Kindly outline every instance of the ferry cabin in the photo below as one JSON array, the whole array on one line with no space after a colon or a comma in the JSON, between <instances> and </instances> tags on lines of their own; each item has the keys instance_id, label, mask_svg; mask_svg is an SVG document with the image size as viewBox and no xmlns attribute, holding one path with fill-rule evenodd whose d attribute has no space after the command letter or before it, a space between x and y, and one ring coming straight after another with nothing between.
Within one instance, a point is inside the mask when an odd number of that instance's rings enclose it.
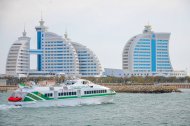
<instances>
[{"instance_id":1,"label":"ferry cabin","mask_svg":"<svg viewBox=\"0 0 190 126\"><path fill-rule=\"evenodd\" d=\"M80 92L77 93L77 91L68 91L64 92L66 91L62 92L58 92L58 98L61 97L67 96L65 97L70 96L81 96L82 95L83 96L88 95L92 95L103 94L107 93L107 90L87 90L89 91L84 91L80 93L82 94L79 94ZM54 93L56 92L48 92L50 93L45 93L44 96L50 98L55 98L56 95Z\"/></svg>"}]
</instances>

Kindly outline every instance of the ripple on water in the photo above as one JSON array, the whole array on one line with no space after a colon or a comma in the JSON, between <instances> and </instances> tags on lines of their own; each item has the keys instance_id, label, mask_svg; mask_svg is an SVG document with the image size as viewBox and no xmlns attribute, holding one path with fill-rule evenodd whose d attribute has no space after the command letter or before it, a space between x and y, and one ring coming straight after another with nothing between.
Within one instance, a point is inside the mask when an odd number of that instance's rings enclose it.
<instances>
[{"instance_id":1,"label":"ripple on water","mask_svg":"<svg viewBox=\"0 0 190 126\"><path fill-rule=\"evenodd\" d=\"M158 94L136 94L118 93L116 96L113 104L88 105L71 107L58 107L36 108L27 108L8 106L6 104L6 99L8 95L7 93L0 94L0 124L5 126L12 125L21 126L30 125L51 126L49 125L58 126L66 125L89 126L100 126L104 125L107 126L114 125L112 126L119 125L135 125L140 126L155 125L182 125L189 126L190 122L189 117L190 119L190 92L186 91L185 93L180 93Z\"/></svg>"}]
</instances>

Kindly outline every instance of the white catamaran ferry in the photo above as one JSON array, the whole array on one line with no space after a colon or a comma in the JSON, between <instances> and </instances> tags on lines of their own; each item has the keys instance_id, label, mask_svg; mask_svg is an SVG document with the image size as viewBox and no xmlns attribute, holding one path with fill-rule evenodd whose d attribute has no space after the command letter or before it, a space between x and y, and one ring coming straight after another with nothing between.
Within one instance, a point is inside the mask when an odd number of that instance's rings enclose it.
<instances>
[{"instance_id":1,"label":"white catamaran ferry","mask_svg":"<svg viewBox=\"0 0 190 126\"><path fill-rule=\"evenodd\" d=\"M106 87L99 85L93 83L87 80L81 79L78 79L74 80L68 80L59 86L50 86L44 87L35 85L31 86L24 86L26 85L19 86L19 88L15 91L13 93L8 99L8 104L13 105L27 107L31 107L52 106L73 106L86 104L86 105L90 104L94 104L109 103L113 102L113 97L116 93L116 92Z\"/></svg>"}]
</instances>

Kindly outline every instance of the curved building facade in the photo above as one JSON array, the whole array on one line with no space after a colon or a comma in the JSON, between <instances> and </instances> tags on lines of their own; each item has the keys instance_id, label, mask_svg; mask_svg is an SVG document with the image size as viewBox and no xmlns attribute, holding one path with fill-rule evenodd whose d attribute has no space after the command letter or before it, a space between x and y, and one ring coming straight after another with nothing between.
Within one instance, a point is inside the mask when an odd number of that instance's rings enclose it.
<instances>
[{"instance_id":1,"label":"curved building facade","mask_svg":"<svg viewBox=\"0 0 190 126\"><path fill-rule=\"evenodd\" d=\"M79 63L79 71L82 76L98 76L102 74L102 69L99 61L95 54L88 48L85 46L81 44L75 42L71 42L74 47L76 50L78 55Z\"/></svg>"},{"instance_id":2,"label":"curved building facade","mask_svg":"<svg viewBox=\"0 0 190 126\"><path fill-rule=\"evenodd\" d=\"M30 38L28 37L26 37L26 33L24 30L23 35L23 36L18 38L18 40L13 43L9 51L8 58L7 56L6 71L6 75L19 77L23 76L27 76L29 72L30 68L30 55L29 51L30 47Z\"/></svg>"},{"instance_id":3,"label":"curved building facade","mask_svg":"<svg viewBox=\"0 0 190 126\"><path fill-rule=\"evenodd\" d=\"M47 27L45 25L44 27L44 22L42 19L40 22L40 26L36 27L37 35L37 51L36 49L37 55L37 70L40 71L46 71L54 73L63 72L67 74L76 75L80 74L79 73L79 64L78 57L76 51L70 42L55 33L47 31Z\"/></svg>"},{"instance_id":4,"label":"curved building facade","mask_svg":"<svg viewBox=\"0 0 190 126\"><path fill-rule=\"evenodd\" d=\"M171 72L173 71L173 69L170 61L169 52L169 43L170 33L157 33L152 31L150 25L146 25L144 29L142 34L137 35L131 38L126 44L123 50L122 57L122 64L123 68L126 72L131 74L134 75L146 75L144 76L151 75L149 76L160 74L166 75Z\"/></svg>"},{"instance_id":5,"label":"curved building facade","mask_svg":"<svg viewBox=\"0 0 190 126\"><path fill-rule=\"evenodd\" d=\"M37 36L37 50L31 50L31 53L33 53L37 54L37 70L40 71L56 73L63 73L71 75L93 76L96 76L101 75L101 66L98 59L92 51L86 47L78 43L73 42L68 38L66 33L64 39L63 37L56 34L57 33L48 32L43 20L40 21L40 26L36 26Z\"/></svg>"}]
</instances>

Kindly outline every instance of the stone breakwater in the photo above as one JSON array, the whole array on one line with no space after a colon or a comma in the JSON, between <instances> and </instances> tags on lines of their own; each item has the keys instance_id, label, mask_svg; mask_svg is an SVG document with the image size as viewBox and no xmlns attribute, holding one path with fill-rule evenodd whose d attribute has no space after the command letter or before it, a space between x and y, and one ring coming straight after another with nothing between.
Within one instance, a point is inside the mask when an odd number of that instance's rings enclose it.
<instances>
[{"instance_id":1,"label":"stone breakwater","mask_svg":"<svg viewBox=\"0 0 190 126\"><path fill-rule=\"evenodd\" d=\"M166 85L168 86L158 85L132 85L116 84L101 84L99 85L105 86L112 89L113 90L117 92L133 93L165 93L178 92L182 92L175 86L170 86ZM2 91L15 90L19 87L15 86L0 86L0 92Z\"/></svg>"},{"instance_id":2,"label":"stone breakwater","mask_svg":"<svg viewBox=\"0 0 190 126\"><path fill-rule=\"evenodd\" d=\"M160 86L154 85L114 85L106 84L102 84L102 85L112 89L113 90L117 92L132 93L166 93L177 92L181 92L179 89L174 86L164 86L158 85Z\"/></svg>"},{"instance_id":3,"label":"stone breakwater","mask_svg":"<svg viewBox=\"0 0 190 126\"><path fill-rule=\"evenodd\" d=\"M0 86L0 92L8 91L15 90L19 87L15 86Z\"/></svg>"}]
</instances>

